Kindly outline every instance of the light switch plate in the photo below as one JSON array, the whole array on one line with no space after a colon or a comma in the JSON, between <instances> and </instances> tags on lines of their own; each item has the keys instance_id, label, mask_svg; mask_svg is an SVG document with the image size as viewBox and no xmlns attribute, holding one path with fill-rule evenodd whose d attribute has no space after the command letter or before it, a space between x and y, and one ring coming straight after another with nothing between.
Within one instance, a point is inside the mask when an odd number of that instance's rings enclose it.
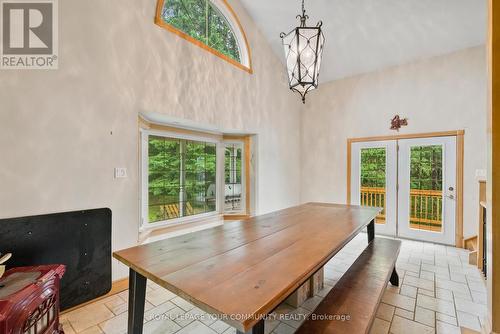
<instances>
[{"instance_id":1,"label":"light switch plate","mask_svg":"<svg viewBox=\"0 0 500 334\"><path fill-rule=\"evenodd\" d=\"M115 174L114 172L115 178L127 178L127 169L125 168L115 168Z\"/></svg>"}]
</instances>

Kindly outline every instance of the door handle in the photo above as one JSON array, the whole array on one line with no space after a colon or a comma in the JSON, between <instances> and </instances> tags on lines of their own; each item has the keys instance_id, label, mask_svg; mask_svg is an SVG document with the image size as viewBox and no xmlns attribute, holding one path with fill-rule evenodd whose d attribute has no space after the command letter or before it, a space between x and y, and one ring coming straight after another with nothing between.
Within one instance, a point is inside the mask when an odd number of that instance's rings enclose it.
<instances>
[{"instance_id":1,"label":"door handle","mask_svg":"<svg viewBox=\"0 0 500 334\"><path fill-rule=\"evenodd\" d=\"M455 197L453 193L446 196L448 197L448 198L452 200L456 198ZM450 192L454 192L454 190L455 190L453 186L450 186L449 189Z\"/></svg>"}]
</instances>

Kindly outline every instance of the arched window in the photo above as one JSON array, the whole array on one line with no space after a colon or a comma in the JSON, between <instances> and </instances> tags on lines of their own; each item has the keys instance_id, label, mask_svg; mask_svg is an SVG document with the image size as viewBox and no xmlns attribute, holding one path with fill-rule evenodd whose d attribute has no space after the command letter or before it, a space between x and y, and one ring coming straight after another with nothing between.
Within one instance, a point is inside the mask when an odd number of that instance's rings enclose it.
<instances>
[{"instance_id":1,"label":"arched window","mask_svg":"<svg viewBox=\"0 0 500 334\"><path fill-rule=\"evenodd\" d=\"M252 74L250 55L248 44L245 34L233 10L225 0L158 0L156 16L155 20L156 24L173 32L191 42L220 57L238 67Z\"/></svg>"}]
</instances>

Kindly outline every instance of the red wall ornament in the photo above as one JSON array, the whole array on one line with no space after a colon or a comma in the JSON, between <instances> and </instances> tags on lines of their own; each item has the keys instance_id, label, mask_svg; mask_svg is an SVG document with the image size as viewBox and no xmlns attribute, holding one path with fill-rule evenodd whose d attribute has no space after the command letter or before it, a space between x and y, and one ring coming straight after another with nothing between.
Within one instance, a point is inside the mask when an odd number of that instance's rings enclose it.
<instances>
[{"instance_id":1,"label":"red wall ornament","mask_svg":"<svg viewBox=\"0 0 500 334\"><path fill-rule=\"evenodd\" d=\"M403 126L407 126L408 124L408 120L407 118L401 119L399 115L396 115L391 121L391 125L390 129L393 130L399 131L399 129Z\"/></svg>"}]
</instances>

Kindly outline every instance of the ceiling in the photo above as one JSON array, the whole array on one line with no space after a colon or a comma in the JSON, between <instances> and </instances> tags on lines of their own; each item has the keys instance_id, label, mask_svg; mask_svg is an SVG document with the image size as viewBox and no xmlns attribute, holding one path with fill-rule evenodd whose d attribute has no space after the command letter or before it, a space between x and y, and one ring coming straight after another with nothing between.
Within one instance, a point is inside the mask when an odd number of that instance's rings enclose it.
<instances>
[{"instance_id":1,"label":"ceiling","mask_svg":"<svg viewBox=\"0 0 500 334\"><path fill-rule=\"evenodd\" d=\"M318 20L322 20L326 40L320 77L320 81L324 82L377 70L388 67L484 44L486 36L487 18L486 0L305 0L306 12L310 17L307 25L315 25ZM275 53L284 61L284 55L279 32L289 32L299 23L295 18L300 11L300 0L241 0L249 13L270 43Z\"/></svg>"}]
</instances>

